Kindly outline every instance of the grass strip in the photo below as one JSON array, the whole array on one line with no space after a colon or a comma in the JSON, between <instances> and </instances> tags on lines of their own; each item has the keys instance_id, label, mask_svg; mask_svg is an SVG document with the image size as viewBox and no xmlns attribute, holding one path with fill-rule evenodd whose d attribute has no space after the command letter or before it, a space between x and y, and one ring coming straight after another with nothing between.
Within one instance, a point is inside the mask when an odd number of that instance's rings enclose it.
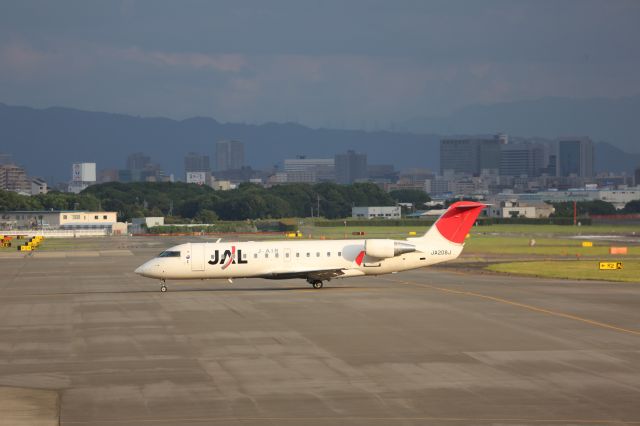
<instances>
[{"instance_id":1,"label":"grass strip","mask_svg":"<svg viewBox=\"0 0 640 426\"><path fill-rule=\"evenodd\" d=\"M636 283L640 283L640 261L636 260L631 260L617 259L623 262L623 269L619 270L599 270L598 265L599 262L595 260L569 261L539 261L513 262L493 264L486 267L489 271L504 273L551 278L573 279L584 280L597 280Z\"/></svg>"}]
</instances>

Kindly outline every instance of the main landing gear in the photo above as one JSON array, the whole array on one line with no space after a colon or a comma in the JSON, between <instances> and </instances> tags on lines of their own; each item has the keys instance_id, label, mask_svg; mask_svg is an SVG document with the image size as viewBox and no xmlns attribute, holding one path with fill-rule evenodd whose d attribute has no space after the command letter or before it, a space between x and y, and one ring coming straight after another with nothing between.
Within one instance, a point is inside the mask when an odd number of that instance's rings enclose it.
<instances>
[{"instance_id":1,"label":"main landing gear","mask_svg":"<svg viewBox=\"0 0 640 426\"><path fill-rule=\"evenodd\" d=\"M307 280L313 287L315 289L319 289L323 288L323 281L319 280Z\"/></svg>"},{"instance_id":2,"label":"main landing gear","mask_svg":"<svg viewBox=\"0 0 640 426\"><path fill-rule=\"evenodd\" d=\"M161 279L160 284L161 284L160 291L164 293L165 292L167 292L167 287L164 279Z\"/></svg>"}]
</instances>

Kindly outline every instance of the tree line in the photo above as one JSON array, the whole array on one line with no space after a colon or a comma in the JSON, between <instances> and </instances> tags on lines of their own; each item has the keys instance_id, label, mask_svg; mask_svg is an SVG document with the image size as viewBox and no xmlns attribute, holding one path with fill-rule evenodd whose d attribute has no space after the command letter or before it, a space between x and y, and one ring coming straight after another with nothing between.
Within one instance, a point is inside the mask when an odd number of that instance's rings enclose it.
<instances>
[{"instance_id":1,"label":"tree line","mask_svg":"<svg viewBox=\"0 0 640 426\"><path fill-rule=\"evenodd\" d=\"M628 214L640 213L640 200L634 200L627 203L623 209L617 210L613 204L611 203L600 200L595 200L591 201L580 201L576 202L576 212L577 216L582 217L594 215L605 215ZM548 202L556 209L552 216L553 217L573 217L574 213L574 203L570 201L565 202Z\"/></svg>"},{"instance_id":2,"label":"tree line","mask_svg":"<svg viewBox=\"0 0 640 426\"><path fill-rule=\"evenodd\" d=\"M216 191L209 187L179 182L153 183L147 182L125 183L114 182L90 186L79 194L64 193L56 191L29 197L12 192L0 190L0 211L15 210L66 210L117 211L119 221L127 221L134 217L153 216L164 216L167 223L195 222L200 223L211 223L217 220L236 220L315 216L330 219L339 219L351 216L351 208L355 206L392 206L398 202L414 204L418 209L431 198L420 190L399 190L386 193L373 183L357 183L350 185L330 183L309 184L299 183L279 185L268 188L249 183L241 183L238 188L227 191ZM586 201L577 203L577 212L579 216L599 214L640 213L640 199L628 203L623 210L616 210L612 204L604 201ZM555 209L554 217L573 217L573 202L552 202Z\"/></svg>"},{"instance_id":3,"label":"tree line","mask_svg":"<svg viewBox=\"0 0 640 426\"><path fill-rule=\"evenodd\" d=\"M216 191L209 187L179 182L155 183L144 182L128 183L111 182L92 186L77 194L63 193L55 191L30 197L0 190L0 210L93 210L116 211L121 222L135 217L152 216L165 216L168 223L191 222L210 223L216 220L237 220L319 216L331 219L350 217L352 206L392 206L397 202L392 193L386 193L373 183L357 183L350 185L341 185L333 183L305 184L286 184L266 188L252 183L241 183L238 188L227 191Z\"/></svg>"}]
</instances>

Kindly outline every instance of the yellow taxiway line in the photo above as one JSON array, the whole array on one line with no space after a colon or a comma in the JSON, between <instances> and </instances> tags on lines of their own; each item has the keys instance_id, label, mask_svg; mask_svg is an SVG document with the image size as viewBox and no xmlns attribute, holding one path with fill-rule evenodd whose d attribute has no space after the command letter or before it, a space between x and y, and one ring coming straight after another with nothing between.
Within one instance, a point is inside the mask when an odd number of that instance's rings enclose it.
<instances>
[{"instance_id":1,"label":"yellow taxiway line","mask_svg":"<svg viewBox=\"0 0 640 426\"><path fill-rule=\"evenodd\" d=\"M446 293L475 297L509 305L540 313L572 320L602 328L630 334L640 336L640 330L630 329L621 327L606 323L562 312L551 310L506 299L473 292L457 290L439 287L428 284L402 280L397 280L386 278L380 278L380 279L393 282L427 288Z\"/></svg>"}]
</instances>

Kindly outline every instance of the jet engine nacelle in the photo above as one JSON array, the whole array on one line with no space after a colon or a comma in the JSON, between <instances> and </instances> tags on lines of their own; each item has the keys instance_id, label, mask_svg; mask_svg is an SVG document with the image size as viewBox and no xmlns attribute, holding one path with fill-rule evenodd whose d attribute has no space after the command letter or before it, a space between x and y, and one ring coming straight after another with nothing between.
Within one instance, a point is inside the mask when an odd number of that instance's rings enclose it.
<instances>
[{"instance_id":1,"label":"jet engine nacelle","mask_svg":"<svg viewBox=\"0 0 640 426\"><path fill-rule=\"evenodd\" d=\"M378 258L391 258L402 254L416 251L416 247L411 244L404 242L396 241L388 239L370 239L365 241L365 254L368 256Z\"/></svg>"}]
</instances>

